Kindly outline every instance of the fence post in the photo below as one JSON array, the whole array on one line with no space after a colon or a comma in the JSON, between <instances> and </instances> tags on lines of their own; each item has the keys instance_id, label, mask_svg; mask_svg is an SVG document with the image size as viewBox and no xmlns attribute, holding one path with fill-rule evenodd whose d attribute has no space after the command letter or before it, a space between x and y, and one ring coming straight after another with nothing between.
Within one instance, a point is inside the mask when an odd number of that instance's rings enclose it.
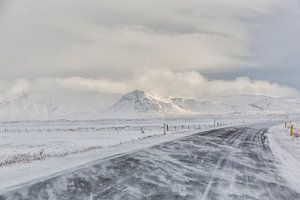
<instances>
[{"instance_id":1,"label":"fence post","mask_svg":"<svg viewBox=\"0 0 300 200\"><path fill-rule=\"evenodd\" d=\"M290 132L290 136L293 137L294 135L294 127L295 126L291 125Z\"/></svg>"}]
</instances>

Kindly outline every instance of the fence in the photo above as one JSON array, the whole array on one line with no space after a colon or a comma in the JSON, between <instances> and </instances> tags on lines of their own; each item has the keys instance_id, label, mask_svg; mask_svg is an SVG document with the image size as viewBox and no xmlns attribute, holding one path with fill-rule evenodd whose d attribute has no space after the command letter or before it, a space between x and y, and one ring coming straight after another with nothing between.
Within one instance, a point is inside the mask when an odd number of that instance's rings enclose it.
<instances>
[{"instance_id":1,"label":"fence","mask_svg":"<svg viewBox=\"0 0 300 200\"><path fill-rule=\"evenodd\" d=\"M46 127L48 128L12 128L14 127L0 129L0 133L6 133L4 134L15 133L70 133L99 133L103 132L110 133L116 133L123 132L121 133L132 132L140 132L142 133L148 131L155 131L164 132L164 131L172 133L173 132L177 132L189 130L206 129L204 128L222 127L227 125L231 125L234 123L225 123L215 122L210 124L206 123L207 124L181 124L171 125L167 124L161 125L141 125L129 126L107 127L68 127L52 128Z\"/></svg>"}]
</instances>

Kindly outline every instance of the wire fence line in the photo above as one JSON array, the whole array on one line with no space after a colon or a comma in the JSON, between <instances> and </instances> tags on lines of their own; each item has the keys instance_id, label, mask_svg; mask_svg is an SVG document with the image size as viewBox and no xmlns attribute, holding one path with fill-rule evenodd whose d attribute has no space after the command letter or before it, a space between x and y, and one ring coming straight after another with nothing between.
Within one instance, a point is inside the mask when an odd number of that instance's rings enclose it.
<instances>
[{"instance_id":1,"label":"wire fence line","mask_svg":"<svg viewBox=\"0 0 300 200\"><path fill-rule=\"evenodd\" d=\"M0 129L0 133L8 133L6 134L13 133L61 133L96 133L107 132L105 133L115 132L119 133L120 132L135 132L158 131L163 131L167 129L166 131L170 132L174 132L188 130L204 129L206 128L219 127L231 125L234 123L225 122L220 123L218 122L219 123L203 124L183 124L171 125L167 124L159 125L141 125L129 126L107 127L71 127L73 128L68 127L64 128L65 127L59 128L42 128L44 127L38 128L12 128L14 127Z\"/></svg>"}]
</instances>

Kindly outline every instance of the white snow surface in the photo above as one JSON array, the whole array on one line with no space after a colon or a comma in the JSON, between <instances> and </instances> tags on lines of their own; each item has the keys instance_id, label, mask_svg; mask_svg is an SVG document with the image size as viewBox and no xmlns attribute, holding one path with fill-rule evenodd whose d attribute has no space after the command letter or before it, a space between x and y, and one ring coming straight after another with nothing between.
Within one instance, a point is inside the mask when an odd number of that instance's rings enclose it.
<instances>
[{"instance_id":1,"label":"white snow surface","mask_svg":"<svg viewBox=\"0 0 300 200\"><path fill-rule=\"evenodd\" d=\"M258 95L242 95L220 96L216 96L196 98L159 97L147 92L137 90L124 95L116 104L115 104L106 110L106 116L113 116L126 117L141 116L169 116L180 115L185 116L219 114L250 114L254 115L261 114L291 114L300 113L300 100L296 97L273 97Z\"/></svg>"},{"instance_id":2,"label":"white snow surface","mask_svg":"<svg viewBox=\"0 0 300 200\"><path fill-rule=\"evenodd\" d=\"M170 119L164 122L169 124L170 128L175 125L180 128L182 123L188 127L169 130L165 136L161 125L161 118L156 120L145 120L105 121L88 121L84 122L80 121L61 121L49 122L37 121L1 123L0 131L0 161L3 165L0 168L0 180L7 180L5 181L0 181L0 191L2 192L32 181L39 180L62 173L66 170L73 169L85 164L101 159L146 148L153 145L183 137L201 131L213 129L213 125L210 121L209 125L206 120L200 121L197 119ZM226 123L227 126L233 124L233 120L229 123ZM17 158L17 162L8 162L9 160L13 161ZM141 126L144 133L141 133ZM236 121L236 123L241 123L241 121ZM225 125L225 121L221 122Z\"/></svg>"},{"instance_id":3,"label":"white snow surface","mask_svg":"<svg viewBox=\"0 0 300 200\"><path fill-rule=\"evenodd\" d=\"M188 111L183 109L174 103L171 99L167 98L162 98L150 93L138 90L134 91L124 95L120 100L107 110L109 112L107 113L112 113L116 112L122 115L122 114L128 117L128 115L137 114L150 115L150 116L154 114L163 114L161 113L168 114L178 115L181 114L186 114L190 113Z\"/></svg>"},{"instance_id":4,"label":"white snow surface","mask_svg":"<svg viewBox=\"0 0 300 200\"><path fill-rule=\"evenodd\" d=\"M122 96L117 94L111 94L95 92L76 92L70 91L68 92L64 91L63 93L58 91L59 92L24 92L16 94L0 94L0 120L3 121L37 120L44 120L67 119L77 120L92 119L97 119L102 117L101 111L111 105L111 103L116 101Z\"/></svg>"},{"instance_id":5,"label":"white snow surface","mask_svg":"<svg viewBox=\"0 0 300 200\"><path fill-rule=\"evenodd\" d=\"M207 97L199 98L173 98L172 100L178 105L184 109L192 111L196 113L203 114L223 114L227 113L260 114L275 114L300 113L300 99L293 97L273 97L258 95L234 95L230 96Z\"/></svg>"},{"instance_id":6,"label":"white snow surface","mask_svg":"<svg viewBox=\"0 0 300 200\"><path fill-rule=\"evenodd\" d=\"M0 191L5 191L22 184L49 177L67 170L79 167L85 164L101 159L149 147L153 145L172 140L191 134L207 130L218 124L224 126L229 126L247 123L254 123L264 120L269 116L263 116L221 115L219 116L203 116L200 118L165 118L109 120L75 121L62 120L52 121L26 121L0 122L0 164L0 180L5 180L0 182ZM162 127L164 123L169 125L170 131L164 136ZM176 129L172 128L176 125Z\"/></svg>"},{"instance_id":7,"label":"white snow surface","mask_svg":"<svg viewBox=\"0 0 300 200\"><path fill-rule=\"evenodd\" d=\"M290 136L290 129L284 127L284 123L280 124L282 125L275 126L269 129L269 140L272 151L275 156L279 162L280 170L282 174L290 184L296 191L300 192L300 138L294 138ZM300 123L293 123L296 129L296 133L300 134Z\"/></svg>"},{"instance_id":8,"label":"white snow surface","mask_svg":"<svg viewBox=\"0 0 300 200\"><path fill-rule=\"evenodd\" d=\"M254 115L261 114L291 114L300 113L300 98L296 97L274 97L250 95L238 95L191 98L187 97L185 98L160 96L147 92L137 90L128 93L124 95L118 94L91 92L78 92L74 91L64 92L24 92L16 94L0 94L0 121L7 121L32 120L57 120L61 119L76 120L85 120L127 118L149 118L183 116L185 117L189 116L229 114L250 114Z\"/></svg>"}]
</instances>

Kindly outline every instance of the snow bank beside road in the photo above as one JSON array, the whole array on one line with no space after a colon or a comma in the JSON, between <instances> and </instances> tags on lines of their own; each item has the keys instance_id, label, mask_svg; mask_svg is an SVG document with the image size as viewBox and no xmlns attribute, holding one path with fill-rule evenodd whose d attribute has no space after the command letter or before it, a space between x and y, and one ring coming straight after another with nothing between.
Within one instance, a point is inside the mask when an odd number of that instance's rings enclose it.
<instances>
[{"instance_id":1,"label":"snow bank beside road","mask_svg":"<svg viewBox=\"0 0 300 200\"><path fill-rule=\"evenodd\" d=\"M0 167L0 180L7 180L5 181L0 181L0 192L15 186L60 173L66 170L73 169L94 161L129 152L135 151L192 134L208 130L222 128L213 125L225 125L229 126L242 124L241 119L216 119L215 124L210 117L202 119L193 118L189 119L166 119L132 120L88 121L57 121L51 122L41 121L4 123L0 123L0 161L9 160L14 162ZM163 129L162 124L168 124L170 129L167 133L167 135L163 135ZM246 123L255 122L253 119L249 119ZM39 156L46 156L52 155L39 160ZM17 155L21 155L21 160L19 161ZM25 160L22 159L25 154ZM42 155L38 154L42 151Z\"/></svg>"},{"instance_id":2,"label":"snow bank beside road","mask_svg":"<svg viewBox=\"0 0 300 200\"><path fill-rule=\"evenodd\" d=\"M204 131L213 130L219 127L213 127L211 128L205 128L201 130L188 130L178 133L163 135L162 134L156 135L142 139L129 142L118 145L110 146L94 151L85 152L85 153L74 154L64 157L55 157L41 161L43 162L37 161L31 162L18 164L5 167L0 167L0 180L7 180L5 181L0 181L0 193L23 185L27 183L37 181L54 176L69 170L79 168L83 165L86 165L100 159L111 158L111 157L151 147L151 146L166 142L173 140Z\"/></svg>"},{"instance_id":3,"label":"snow bank beside road","mask_svg":"<svg viewBox=\"0 0 300 200\"><path fill-rule=\"evenodd\" d=\"M136 131L132 131L125 134L104 132L100 133L86 133L82 132L72 133L61 133L57 132L51 133L18 133L0 134L0 167L7 165L9 165L37 160L42 160L54 157L62 157L73 154L82 153L93 150L100 149L105 147L141 139L149 137L154 135L161 134L159 131L148 131L143 134Z\"/></svg>"},{"instance_id":4,"label":"snow bank beside road","mask_svg":"<svg viewBox=\"0 0 300 200\"><path fill-rule=\"evenodd\" d=\"M70 121L54 123L52 122L26 122L0 123L0 168L11 165L30 162L38 160L43 160L56 157L64 157L70 155L87 152L112 146L139 140L163 134L164 130L162 123L158 124L154 122L136 122L124 120L109 124L100 123L96 121L86 122L74 122ZM214 126L212 119L209 125L206 121L189 122L179 121L168 122L168 133L175 133L206 128ZM231 124L232 123L214 122L218 126Z\"/></svg>"},{"instance_id":5,"label":"snow bank beside road","mask_svg":"<svg viewBox=\"0 0 300 200\"><path fill-rule=\"evenodd\" d=\"M284 128L284 124L269 128L269 136L270 146L275 157L279 160L279 164L282 175L283 175L295 190L300 191L300 138L292 138L289 133L289 129ZM300 128L300 124L294 124L295 128Z\"/></svg>"}]
</instances>

